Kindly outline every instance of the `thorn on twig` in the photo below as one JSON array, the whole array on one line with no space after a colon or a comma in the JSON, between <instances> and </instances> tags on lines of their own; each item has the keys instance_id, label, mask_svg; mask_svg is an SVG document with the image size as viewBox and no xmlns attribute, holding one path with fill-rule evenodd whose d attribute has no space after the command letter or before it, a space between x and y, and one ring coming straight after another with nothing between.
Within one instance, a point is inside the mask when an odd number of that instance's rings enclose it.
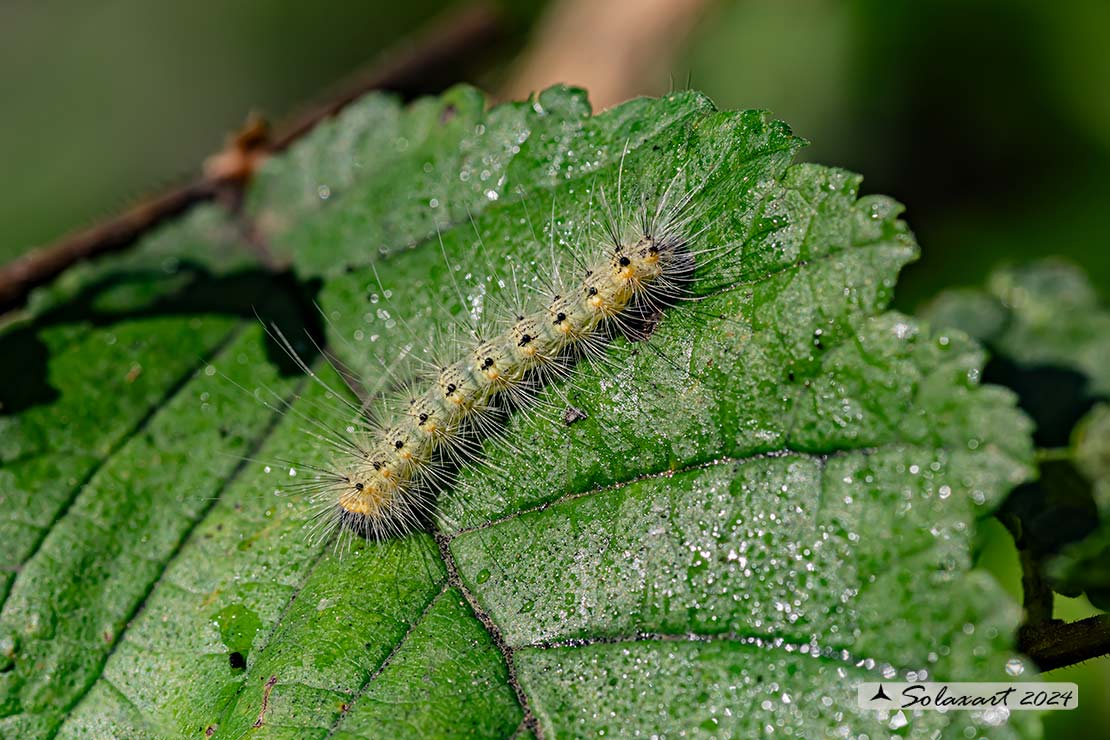
<instances>
[{"instance_id":1,"label":"thorn on twig","mask_svg":"<svg viewBox=\"0 0 1110 740\"><path fill-rule=\"evenodd\" d=\"M268 122L256 113L251 113L243 127L228 138L225 148L221 151L208 157L203 164L204 177L211 181L241 185L249 182L257 168L270 152L270 128Z\"/></svg>"}]
</instances>

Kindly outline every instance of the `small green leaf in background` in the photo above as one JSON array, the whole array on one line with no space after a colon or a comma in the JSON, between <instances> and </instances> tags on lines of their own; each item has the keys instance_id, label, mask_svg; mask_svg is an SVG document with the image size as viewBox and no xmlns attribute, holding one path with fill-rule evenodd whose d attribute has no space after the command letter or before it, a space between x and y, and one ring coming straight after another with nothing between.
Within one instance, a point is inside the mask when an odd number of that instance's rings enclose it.
<instances>
[{"instance_id":1,"label":"small green leaf in background","mask_svg":"<svg viewBox=\"0 0 1110 740\"><path fill-rule=\"evenodd\" d=\"M1103 403L1095 407L1077 425L1074 447L1076 467L1092 483L1092 492L1100 517L1100 523L1095 530L1077 543L1067 545L1056 560L1049 565L1049 574L1060 592L1070 596L1085 592L1093 605L1103 609L1110 609L1110 405Z\"/></svg>"},{"instance_id":2,"label":"small green leaf in background","mask_svg":"<svg viewBox=\"0 0 1110 740\"><path fill-rule=\"evenodd\" d=\"M293 273L263 273L250 243L215 209L201 209L121 256L80 270L40 297L29 317L0 336L6 351L67 331L92 336L39 349L49 382L15 394L3 414L5 559L14 575L0 618L0 733L14 737L276 738L675 734L746 738L764 734L1037 737L1038 717L1022 711L996 727L974 712L885 717L855 709L855 682L874 679L1003 680L1032 671L1013 655L1018 611L989 577L970 568L976 524L1033 472L1030 427L1010 391L981 384L984 353L965 336L886 311L900 268L918 254L898 204L882 196L858 197L858 175L791 161L802 142L761 112L720 112L696 92L633 101L593 117L583 92L555 87L532 101L488 108L477 91L462 87L408 106L370 95L266 165L247 197L245 217ZM519 413L507 425L512 446L487 444L488 466L469 466L442 498L433 532L358 547L344 558L305 538L308 503L273 493L305 470L259 460L320 461L323 453L301 427L336 399L283 367L247 305L281 316L287 335L318 331L321 309L329 347L373 389L412 337L431 336L447 323L441 308L458 308L450 265L482 267L507 257L544 264L549 238L581 239L598 191L658 192L679 168L707 183L695 198L695 224L707 245L735 245L716 277L693 285L702 300L670 308L645 350L619 339L611 349L617 371L589 368L545 398L586 412L573 426ZM118 371L138 359L164 369L141 396L95 371ZM277 418L261 400L290 399L293 412ZM97 337L136 335L124 348ZM60 487L53 471L67 464L74 470Z\"/></svg>"},{"instance_id":3,"label":"small green leaf in background","mask_svg":"<svg viewBox=\"0 0 1110 740\"><path fill-rule=\"evenodd\" d=\"M946 290L924 312L934 324L958 327L980 340L993 354L984 374L987 380L1014 388L1036 425L1034 439L1041 448L1039 480L1017 487L999 512L1001 517L1014 534L1020 549L1028 550L1049 576L1053 589L1069 597L1085 593L1095 606L1110 609L1110 452L1107 448L1110 432L1106 402L1110 395L1110 314L1081 270L1072 264L1057 260L1045 260L1018 267L1003 268L993 273L984 289Z\"/></svg>"}]
</instances>

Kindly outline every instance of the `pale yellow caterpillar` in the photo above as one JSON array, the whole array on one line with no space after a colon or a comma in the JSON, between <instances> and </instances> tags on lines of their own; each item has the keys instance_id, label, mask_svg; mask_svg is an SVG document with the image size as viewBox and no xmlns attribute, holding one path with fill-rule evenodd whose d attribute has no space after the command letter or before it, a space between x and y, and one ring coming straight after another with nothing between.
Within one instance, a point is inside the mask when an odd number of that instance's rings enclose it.
<instances>
[{"instance_id":1,"label":"pale yellow caterpillar","mask_svg":"<svg viewBox=\"0 0 1110 740\"><path fill-rule=\"evenodd\" d=\"M385 420L367 416L362 429L349 428L346 434L329 433L328 442L339 451L328 465L304 465L315 474L298 488L313 495L319 506L319 530L326 535L337 528L374 540L404 533L420 525L430 513L438 490L447 485L450 472L474 459L481 441L499 435L506 414L532 405L538 391L569 372L582 359L601 361L608 341L618 334L633 338L652 326L667 306L690 297L687 287L702 256L713 250L695 250L696 233L690 233L692 192L674 195L681 171L654 204L642 202L632 223L624 223L624 207L615 215L602 196L600 237L574 248L572 275L559 270L560 259L554 254L554 278L531 307L516 306L485 336L474 334L461 343L452 361L433 366L425 379L391 400Z\"/></svg>"}]
</instances>

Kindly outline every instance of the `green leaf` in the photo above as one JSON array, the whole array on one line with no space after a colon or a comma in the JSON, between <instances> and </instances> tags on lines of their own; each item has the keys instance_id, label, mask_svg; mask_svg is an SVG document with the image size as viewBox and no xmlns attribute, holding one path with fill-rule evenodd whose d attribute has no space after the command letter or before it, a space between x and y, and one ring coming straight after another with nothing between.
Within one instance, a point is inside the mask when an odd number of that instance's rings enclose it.
<instances>
[{"instance_id":1,"label":"green leaf","mask_svg":"<svg viewBox=\"0 0 1110 740\"><path fill-rule=\"evenodd\" d=\"M1085 592L1094 605L1105 610L1110 608L1110 405L1102 403L1097 405L1077 424L1073 444L1075 466L1091 484L1091 493L1099 514L1099 523L1096 529L1080 541L1067 544L1062 551L1048 566L1054 584L1063 594L1074 595Z\"/></svg>"},{"instance_id":2,"label":"green leaf","mask_svg":"<svg viewBox=\"0 0 1110 740\"><path fill-rule=\"evenodd\" d=\"M1043 366L1073 369L1085 377L1084 391L1088 398L1110 395L1110 368L1104 360L1110 353L1110 315L1087 278L1079 268L1063 260L1047 259L1020 266L997 270L989 277L985 290L967 289L947 291L936 299L926 313L934 323L960 327L985 344L995 354L1027 368Z\"/></svg>"},{"instance_id":3,"label":"green leaf","mask_svg":"<svg viewBox=\"0 0 1110 740\"><path fill-rule=\"evenodd\" d=\"M1034 439L1041 446L1039 480L1016 488L999 514L1015 535L1019 548L1028 549L1050 577L1053 589L1071 597L1086 594L1097 607L1110 607L1110 573L1105 564L1110 553L1110 468L1107 463L1108 415L1104 401L1110 394L1110 314L1079 267L1054 259L999 270L992 274L985 289L964 289L942 292L925 311L935 324L958 327L981 340L994 356L985 371L985 379L1012 387L1036 424Z\"/></svg>"},{"instance_id":4,"label":"green leaf","mask_svg":"<svg viewBox=\"0 0 1110 740\"><path fill-rule=\"evenodd\" d=\"M50 472L29 473L20 499L5 482L5 526L20 534L29 509L49 497L38 535L5 555L17 572L0 616L0 732L7 736L347 738L678 733L747 737L773 729L804 735L885 733L902 721L855 709L855 682L877 678L1007 679L1018 610L969 560L976 522L1031 472L1028 424L1008 391L978 384L984 355L962 333L936 333L907 316L885 312L899 269L917 253L896 203L880 196L858 197L859 177L839 170L790 163L801 141L759 112L719 112L693 92L634 101L592 117L582 92L555 88L533 101L492 108L468 88L402 108L388 98L368 97L266 166L248 198L247 212L273 254L290 258L301 285L259 272L250 249L214 211L203 211L40 298L42 311L11 331L47 337L52 314L69 331L85 330L87 310L114 333L156 334L167 370L139 404L96 372L118 356L100 344L52 346L45 356L58 398L22 397L24 406L4 419L4 476L25 457L66 464L79 448L53 429L113 440L60 494ZM305 536L309 502L273 493L304 467L255 460L327 461L304 422L336 402L328 390L283 371L248 306L266 296L313 328L312 298L323 310L330 348L375 391L393 382L383 373L412 337L432 336L460 306L450 264L481 274L508 255L545 264L549 236L581 240L598 192L659 192L679 168L702 183L692 209L705 244L733 245L714 278L693 284L701 300L670 307L647 344L614 341L615 370L585 365L573 381L545 390L545 401L586 413L571 425L520 412L508 422L507 444L487 443L484 465L468 466L442 498L433 531L381 544L360 544L343 558ZM914 716L902 734L1036 736L1036 718L1020 712L1000 728L969 712ZM292 412L278 418L260 400L274 398L291 400ZM165 327L143 323L162 306L178 311ZM183 347L201 337L211 321L209 350ZM85 396L105 399L77 417ZM334 388L343 382L323 366L319 374Z\"/></svg>"}]
</instances>

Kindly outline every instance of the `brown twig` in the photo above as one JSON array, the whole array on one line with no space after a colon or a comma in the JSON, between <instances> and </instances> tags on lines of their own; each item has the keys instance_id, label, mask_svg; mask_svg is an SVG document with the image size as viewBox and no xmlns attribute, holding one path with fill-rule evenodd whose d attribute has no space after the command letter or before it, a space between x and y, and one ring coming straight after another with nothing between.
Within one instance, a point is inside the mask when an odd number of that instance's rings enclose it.
<instances>
[{"instance_id":1,"label":"brown twig","mask_svg":"<svg viewBox=\"0 0 1110 740\"><path fill-rule=\"evenodd\" d=\"M112 219L65 236L50 245L32 250L0 268L0 313L21 305L33 288L47 282L80 260L124 249L151 228L198 203L224 197L234 206L257 166L267 155L287 148L323 120L330 117L363 94L372 90L391 90L408 97L442 88L457 79L464 62L497 37L501 26L499 13L485 0L480 0L444 16L408 43L383 55L379 61L338 88L334 96L296 116L271 136L264 122L254 117L229 142L224 150L206 159L203 175L184 185L165 193L145 198Z\"/></svg>"},{"instance_id":2,"label":"brown twig","mask_svg":"<svg viewBox=\"0 0 1110 740\"><path fill-rule=\"evenodd\" d=\"M1019 649L1033 660L1042 671L1048 671L1110 654L1110 614L1099 614L1079 621L1068 623L1057 620L1052 620L1036 626L1028 626L1022 629L1019 641Z\"/></svg>"},{"instance_id":3,"label":"brown twig","mask_svg":"<svg viewBox=\"0 0 1110 740\"><path fill-rule=\"evenodd\" d=\"M458 80L461 67L480 49L489 45L498 37L502 29L501 15L488 0L476 0L469 5L441 17L426 28L419 37L391 49L376 63L338 86L330 97L321 104L292 119L273 136L270 143L270 151L281 151L312 129L322 120L332 116L369 90L389 90L407 97L434 92Z\"/></svg>"},{"instance_id":4,"label":"brown twig","mask_svg":"<svg viewBox=\"0 0 1110 740\"><path fill-rule=\"evenodd\" d=\"M1044 575L1039 560L1029 548L1019 549L1019 558L1022 570L1023 604L1025 612L1025 624L1031 628L1036 629L1052 620L1054 609L1054 594L1050 584Z\"/></svg>"},{"instance_id":5,"label":"brown twig","mask_svg":"<svg viewBox=\"0 0 1110 740\"><path fill-rule=\"evenodd\" d=\"M1018 649L1032 659L1041 671L1049 671L1110 654L1110 615L1102 614L1071 623L1054 618L1054 592L1044 572L1040 558L1030 549L1024 537L1020 519L1011 514L999 514L998 517L1013 537L1018 553L1022 574L1024 621L1018 632Z\"/></svg>"},{"instance_id":6,"label":"brown twig","mask_svg":"<svg viewBox=\"0 0 1110 740\"><path fill-rule=\"evenodd\" d=\"M0 269L0 311L8 310L21 304L31 289L52 279L78 260L120 249L133 242L137 235L154 225L180 213L195 203L213 199L217 192L217 184L202 178L169 192L143 200L120 215L103 223L63 238L54 244L28 252Z\"/></svg>"}]
</instances>

